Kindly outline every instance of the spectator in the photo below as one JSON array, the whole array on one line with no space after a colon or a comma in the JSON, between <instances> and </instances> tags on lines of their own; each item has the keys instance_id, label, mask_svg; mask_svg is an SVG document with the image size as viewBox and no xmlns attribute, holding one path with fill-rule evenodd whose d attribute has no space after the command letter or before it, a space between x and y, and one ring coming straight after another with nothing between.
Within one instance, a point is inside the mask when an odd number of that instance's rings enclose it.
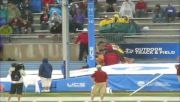
<instances>
[{"instance_id":1,"label":"spectator","mask_svg":"<svg viewBox=\"0 0 180 102\"><path fill-rule=\"evenodd\" d=\"M133 14L135 13L135 8L134 3L129 0L125 0L122 4L121 8L120 9L120 15L122 16L126 16L130 18L133 18Z\"/></svg>"},{"instance_id":2,"label":"spectator","mask_svg":"<svg viewBox=\"0 0 180 102\"><path fill-rule=\"evenodd\" d=\"M10 69L9 68L9 73L11 76L11 86L10 93L8 97L8 102L10 102L12 95L17 94L18 96L18 102L21 102L21 100L23 89L23 77L21 76L25 76L25 70L24 65L20 64L12 63Z\"/></svg>"},{"instance_id":3,"label":"spectator","mask_svg":"<svg viewBox=\"0 0 180 102\"><path fill-rule=\"evenodd\" d=\"M80 31L81 29L82 31L83 27L85 20L85 16L83 12L81 11L83 10L77 9L76 13L74 14L73 19L75 22L76 29L77 27Z\"/></svg>"},{"instance_id":4,"label":"spectator","mask_svg":"<svg viewBox=\"0 0 180 102\"><path fill-rule=\"evenodd\" d=\"M180 80L180 64L179 64L175 66L177 70L177 76L179 82Z\"/></svg>"},{"instance_id":5,"label":"spectator","mask_svg":"<svg viewBox=\"0 0 180 102\"><path fill-rule=\"evenodd\" d=\"M83 59L83 55L85 51L87 56L88 54L88 37L87 28L84 28L82 32L80 32L75 42L75 44L80 43L79 52L79 61L82 61Z\"/></svg>"},{"instance_id":6,"label":"spectator","mask_svg":"<svg viewBox=\"0 0 180 102\"><path fill-rule=\"evenodd\" d=\"M43 88L42 92L50 92L51 82L52 73L53 69L51 64L49 62L48 64L48 59L46 58L45 57L42 61L42 63L39 68L39 76L41 79L42 86Z\"/></svg>"},{"instance_id":7,"label":"spectator","mask_svg":"<svg viewBox=\"0 0 180 102\"><path fill-rule=\"evenodd\" d=\"M163 22L164 12L164 11L159 4L156 4L155 8L153 12L153 21L154 23L158 22L159 23Z\"/></svg>"},{"instance_id":8,"label":"spectator","mask_svg":"<svg viewBox=\"0 0 180 102\"><path fill-rule=\"evenodd\" d=\"M49 17L48 13L44 10L42 15L40 17L41 30L46 30L50 27L49 26L48 20L49 22Z\"/></svg>"},{"instance_id":9,"label":"spectator","mask_svg":"<svg viewBox=\"0 0 180 102\"><path fill-rule=\"evenodd\" d=\"M20 19L22 18L17 17L15 18L13 18L9 23L11 26L13 30L13 34L21 34L21 27L23 24L22 20Z\"/></svg>"},{"instance_id":10,"label":"spectator","mask_svg":"<svg viewBox=\"0 0 180 102\"><path fill-rule=\"evenodd\" d=\"M52 16L51 16L49 20L50 20L49 24L50 22L49 26L50 24L50 28L54 26L56 25L54 24L61 24L62 23L62 19L60 15L57 15L59 14L55 11L54 11Z\"/></svg>"},{"instance_id":11,"label":"spectator","mask_svg":"<svg viewBox=\"0 0 180 102\"><path fill-rule=\"evenodd\" d=\"M26 33L32 32L30 33L34 32L33 23L34 22L32 13L28 10L25 10L25 14L21 16L23 17L22 18L24 23L24 29L21 31L25 31L23 32Z\"/></svg>"},{"instance_id":12,"label":"spectator","mask_svg":"<svg viewBox=\"0 0 180 102\"><path fill-rule=\"evenodd\" d=\"M11 26L8 25L10 24L7 24L0 27L0 34L8 35L13 33L13 30Z\"/></svg>"},{"instance_id":13,"label":"spectator","mask_svg":"<svg viewBox=\"0 0 180 102\"><path fill-rule=\"evenodd\" d=\"M106 0L106 2L107 4L112 5L116 3L118 1L116 0Z\"/></svg>"},{"instance_id":14,"label":"spectator","mask_svg":"<svg viewBox=\"0 0 180 102\"><path fill-rule=\"evenodd\" d=\"M136 4L135 6L136 14L137 17L145 17L145 16L147 12L147 3L143 0L139 0Z\"/></svg>"},{"instance_id":15,"label":"spectator","mask_svg":"<svg viewBox=\"0 0 180 102\"><path fill-rule=\"evenodd\" d=\"M101 65L97 65L97 67L96 65L97 71L96 71L91 75L92 81L93 79L94 84L91 94L91 101L93 102L95 96L99 95L101 100L101 102L103 102L104 96L104 95L106 92L106 90L108 82L106 81L108 81L108 77L106 72L105 72L101 69Z\"/></svg>"},{"instance_id":16,"label":"spectator","mask_svg":"<svg viewBox=\"0 0 180 102\"><path fill-rule=\"evenodd\" d=\"M176 8L170 3L169 2L168 7L165 8L165 12L166 20L168 23L175 20L176 14Z\"/></svg>"},{"instance_id":17,"label":"spectator","mask_svg":"<svg viewBox=\"0 0 180 102\"><path fill-rule=\"evenodd\" d=\"M175 66L177 70L177 78L179 82L180 80L180 55L178 58L179 64L175 65Z\"/></svg>"},{"instance_id":18,"label":"spectator","mask_svg":"<svg viewBox=\"0 0 180 102\"><path fill-rule=\"evenodd\" d=\"M108 8L107 6L106 12L115 12L115 9L113 5L108 5Z\"/></svg>"}]
</instances>

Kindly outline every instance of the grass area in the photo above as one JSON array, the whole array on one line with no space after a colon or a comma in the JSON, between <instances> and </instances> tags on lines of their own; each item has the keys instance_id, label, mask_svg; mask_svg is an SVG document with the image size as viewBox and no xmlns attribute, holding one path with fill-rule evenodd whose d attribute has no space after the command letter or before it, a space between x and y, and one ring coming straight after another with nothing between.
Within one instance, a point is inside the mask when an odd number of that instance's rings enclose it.
<instances>
[{"instance_id":1,"label":"grass area","mask_svg":"<svg viewBox=\"0 0 180 102\"><path fill-rule=\"evenodd\" d=\"M27 92L29 93L23 93L23 96L28 97L35 97L33 96L38 97L81 97L79 96L84 97L90 96L90 92L58 92L42 93L31 93ZM150 96L165 97L178 97L180 96L180 92L138 92L132 96ZM128 95L132 92L114 92L111 94L106 94L106 96L113 97L117 96L119 97L123 97L127 96L125 97L130 96ZM7 96L9 94L7 93L3 93L3 96Z\"/></svg>"}]
</instances>

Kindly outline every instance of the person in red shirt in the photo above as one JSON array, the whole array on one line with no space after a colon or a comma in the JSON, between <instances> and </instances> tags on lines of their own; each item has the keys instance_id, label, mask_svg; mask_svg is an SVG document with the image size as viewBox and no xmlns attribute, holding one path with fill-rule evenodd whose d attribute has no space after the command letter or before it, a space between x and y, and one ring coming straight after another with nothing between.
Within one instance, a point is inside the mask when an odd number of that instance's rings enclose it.
<instances>
[{"instance_id":1,"label":"person in red shirt","mask_svg":"<svg viewBox=\"0 0 180 102\"><path fill-rule=\"evenodd\" d=\"M145 1L143 0L139 0L136 4L135 8L136 12L136 16L139 17L145 17L147 9L147 5Z\"/></svg>"},{"instance_id":2,"label":"person in red shirt","mask_svg":"<svg viewBox=\"0 0 180 102\"><path fill-rule=\"evenodd\" d=\"M97 71L94 72L91 76L91 77L93 80L94 84L91 94L91 101L93 101L95 96L99 95L100 96L101 102L103 102L104 96L104 95L106 92L107 82L108 78L107 73L102 70L101 68L102 66L101 65L97 65L97 67L96 65Z\"/></svg>"},{"instance_id":3,"label":"person in red shirt","mask_svg":"<svg viewBox=\"0 0 180 102\"><path fill-rule=\"evenodd\" d=\"M177 70L177 76L179 82L180 80L180 64L179 64L175 66Z\"/></svg>"},{"instance_id":4,"label":"person in red shirt","mask_svg":"<svg viewBox=\"0 0 180 102\"><path fill-rule=\"evenodd\" d=\"M121 63L124 63L125 61L124 57L121 55L119 51L115 50L114 51L111 44L107 44L106 46L106 50L107 50L104 55L104 65L107 65L105 66L110 65Z\"/></svg>"},{"instance_id":5,"label":"person in red shirt","mask_svg":"<svg viewBox=\"0 0 180 102\"><path fill-rule=\"evenodd\" d=\"M82 61L83 59L83 55L85 51L88 56L88 37L87 28L84 28L82 32L80 32L75 42L75 44L79 43L80 44L79 51L79 61Z\"/></svg>"}]
</instances>

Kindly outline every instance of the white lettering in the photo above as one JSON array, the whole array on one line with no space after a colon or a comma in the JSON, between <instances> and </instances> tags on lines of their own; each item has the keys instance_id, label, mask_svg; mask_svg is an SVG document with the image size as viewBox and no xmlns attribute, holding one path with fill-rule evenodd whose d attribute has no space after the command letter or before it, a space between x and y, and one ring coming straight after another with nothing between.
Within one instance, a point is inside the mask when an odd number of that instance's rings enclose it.
<instances>
[{"instance_id":1,"label":"white lettering","mask_svg":"<svg viewBox=\"0 0 180 102\"><path fill-rule=\"evenodd\" d=\"M85 87L87 85L84 83L67 83L67 86L70 87Z\"/></svg>"}]
</instances>

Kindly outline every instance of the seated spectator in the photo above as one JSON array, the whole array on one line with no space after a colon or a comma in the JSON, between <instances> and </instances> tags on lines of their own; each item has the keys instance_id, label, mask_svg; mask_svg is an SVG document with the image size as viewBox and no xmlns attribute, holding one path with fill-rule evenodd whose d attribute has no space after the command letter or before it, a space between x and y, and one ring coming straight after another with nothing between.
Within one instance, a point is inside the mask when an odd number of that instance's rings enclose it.
<instances>
[{"instance_id":1,"label":"seated spectator","mask_svg":"<svg viewBox=\"0 0 180 102\"><path fill-rule=\"evenodd\" d=\"M153 19L152 19L154 23L158 23L156 22L161 23L163 22L164 15L164 11L159 4L156 4L155 9L153 11Z\"/></svg>"},{"instance_id":2,"label":"seated spectator","mask_svg":"<svg viewBox=\"0 0 180 102\"><path fill-rule=\"evenodd\" d=\"M120 15L122 16L126 16L130 18L133 18L133 14L135 13L135 8L134 3L129 0L125 0L122 4L121 8L120 9Z\"/></svg>"},{"instance_id":3,"label":"seated spectator","mask_svg":"<svg viewBox=\"0 0 180 102\"><path fill-rule=\"evenodd\" d=\"M136 12L136 16L139 17L145 17L145 16L147 12L147 5L145 1L143 0L139 0L136 4L135 8Z\"/></svg>"},{"instance_id":4,"label":"seated spectator","mask_svg":"<svg viewBox=\"0 0 180 102\"><path fill-rule=\"evenodd\" d=\"M8 17L7 17L7 20L9 22L12 19L16 17L20 17L21 16L21 13L20 10L18 9L18 7L10 2L10 0L9 1L7 6L8 9L7 9L8 11L7 12L8 12ZM12 1L12 0L11 0ZM13 1L14 1L14 0Z\"/></svg>"},{"instance_id":5,"label":"seated spectator","mask_svg":"<svg viewBox=\"0 0 180 102\"><path fill-rule=\"evenodd\" d=\"M50 16L49 23L50 28L54 26L56 24L61 24L62 23L62 19L60 15L57 15L59 14L55 11L54 11L52 16Z\"/></svg>"},{"instance_id":6,"label":"seated spectator","mask_svg":"<svg viewBox=\"0 0 180 102\"><path fill-rule=\"evenodd\" d=\"M78 9L74 15L73 18L73 20L75 24L76 28L79 28L77 29L82 30L83 28L83 27L85 20L85 16L83 12L81 11L83 10Z\"/></svg>"},{"instance_id":7,"label":"seated spectator","mask_svg":"<svg viewBox=\"0 0 180 102\"><path fill-rule=\"evenodd\" d=\"M6 6L0 5L0 26L5 25L7 23L7 19L8 15L7 10L5 7Z\"/></svg>"},{"instance_id":8,"label":"seated spectator","mask_svg":"<svg viewBox=\"0 0 180 102\"><path fill-rule=\"evenodd\" d=\"M166 20L168 23L175 20L176 14L176 8L170 3L169 2L168 7L165 8L165 12Z\"/></svg>"},{"instance_id":9,"label":"seated spectator","mask_svg":"<svg viewBox=\"0 0 180 102\"><path fill-rule=\"evenodd\" d=\"M57 7L50 7L50 10L48 13L47 10L45 10L48 14L49 12L49 16L52 16L54 12L58 12L56 13L60 16L62 16L62 13L61 8Z\"/></svg>"},{"instance_id":10,"label":"seated spectator","mask_svg":"<svg viewBox=\"0 0 180 102\"><path fill-rule=\"evenodd\" d=\"M33 24L32 26L34 19L33 21L33 16L31 12L29 10L25 10L25 14L23 15L22 16L23 21L25 26L24 29L25 30L21 30L25 32L23 33L27 33L32 32L30 33L34 32L34 31Z\"/></svg>"},{"instance_id":11,"label":"seated spectator","mask_svg":"<svg viewBox=\"0 0 180 102\"><path fill-rule=\"evenodd\" d=\"M49 22L48 24L49 18L49 16L47 12L45 11L47 10L44 10L42 15L40 17L41 30L47 30L49 27Z\"/></svg>"},{"instance_id":12,"label":"seated spectator","mask_svg":"<svg viewBox=\"0 0 180 102\"><path fill-rule=\"evenodd\" d=\"M106 3L112 5L116 3L118 1L116 0L106 0Z\"/></svg>"},{"instance_id":13,"label":"seated spectator","mask_svg":"<svg viewBox=\"0 0 180 102\"><path fill-rule=\"evenodd\" d=\"M11 26L13 30L13 34L21 34L21 27L23 24L22 19L21 19L18 17L14 18L8 23L11 25Z\"/></svg>"},{"instance_id":14,"label":"seated spectator","mask_svg":"<svg viewBox=\"0 0 180 102\"><path fill-rule=\"evenodd\" d=\"M4 25L0 27L0 34L8 35L13 33L13 31L12 27L7 24L8 25Z\"/></svg>"},{"instance_id":15,"label":"seated spectator","mask_svg":"<svg viewBox=\"0 0 180 102\"><path fill-rule=\"evenodd\" d=\"M50 28L50 32L53 34L62 33L62 24L57 22L55 22L53 26Z\"/></svg>"},{"instance_id":16,"label":"seated spectator","mask_svg":"<svg viewBox=\"0 0 180 102\"><path fill-rule=\"evenodd\" d=\"M115 12L115 9L113 5L108 5L108 8L107 6L106 12Z\"/></svg>"},{"instance_id":17,"label":"seated spectator","mask_svg":"<svg viewBox=\"0 0 180 102\"><path fill-rule=\"evenodd\" d=\"M29 0L22 0L24 1L20 1L16 4L19 9L21 13L22 16L24 14L26 10L30 10Z\"/></svg>"}]
</instances>

